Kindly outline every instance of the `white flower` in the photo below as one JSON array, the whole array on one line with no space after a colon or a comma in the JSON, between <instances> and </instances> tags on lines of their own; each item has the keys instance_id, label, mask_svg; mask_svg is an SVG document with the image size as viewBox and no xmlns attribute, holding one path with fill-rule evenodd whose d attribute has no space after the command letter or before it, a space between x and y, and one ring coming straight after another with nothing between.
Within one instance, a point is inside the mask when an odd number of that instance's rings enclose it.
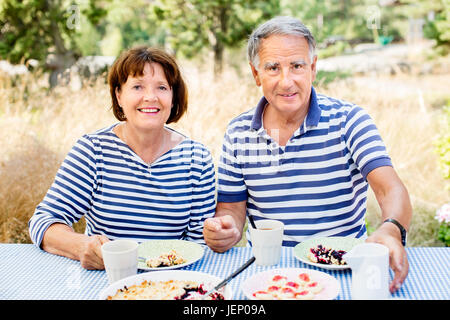
<instances>
[{"instance_id":1,"label":"white flower","mask_svg":"<svg viewBox=\"0 0 450 320\"><path fill-rule=\"evenodd\" d=\"M448 223L450 222L450 203L446 203L448 204L444 204L441 208L437 210L435 218L441 223L443 222Z\"/></svg>"}]
</instances>

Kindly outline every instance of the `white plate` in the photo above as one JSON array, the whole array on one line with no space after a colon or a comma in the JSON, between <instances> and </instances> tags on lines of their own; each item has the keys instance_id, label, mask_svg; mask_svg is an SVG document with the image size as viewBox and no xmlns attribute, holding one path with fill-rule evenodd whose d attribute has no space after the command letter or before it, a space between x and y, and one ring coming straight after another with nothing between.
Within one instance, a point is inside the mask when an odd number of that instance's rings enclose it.
<instances>
[{"instance_id":1,"label":"white plate","mask_svg":"<svg viewBox=\"0 0 450 320\"><path fill-rule=\"evenodd\" d=\"M334 270L339 270L346 269L350 268L349 265L343 265L325 264L315 263L310 260L307 256L310 249L315 247L321 243L324 247L330 248L336 250L344 250L347 252L349 251L356 245L364 242L364 240L355 238L345 237L321 237L319 238L313 238L300 243L296 245L293 249L293 253L296 258L302 262L310 265L325 269Z\"/></svg>"},{"instance_id":2,"label":"white plate","mask_svg":"<svg viewBox=\"0 0 450 320\"><path fill-rule=\"evenodd\" d=\"M122 289L126 286L129 287L133 285L140 285L144 280L151 281L185 280L193 281L204 284L208 289L212 288L223 280L215 276L208 274L194 271L182 270L167 270L169 271L146 272L128 277L115 282L100 292L99 299L104 300L117 293L117 290ZM231 287L227 285L222 288L223 295L225 300L231 300L233 295Z\"/></svg>"},{"instance_id":3,"label":"white plate","mask_svg":"<svg viewBox=\"0 0 450 320\"><path fill-rule=\"evenodd\" d=\"M140 244L138 250L138 256L146 259L151 258L157 258L162 254L167 253L174 249L179 253L181 257L185 259L185 263L173 266L151 268L146 265L145 261L138 261L138 269L144 270L155 271L174 269L180 268L191 264L202 258L204 254L204 248L199 244L194 242L183 240L154 240L150 241L147 241Z\"/></svg>"},{"instance_id":4,"label":"white plate","mask_svg":"<svg viewBox=\"0 0 450 320\"><path fill-rule=\"evenodd\" d=\"M267 289L269 281L276 275L282 275L288 277L289 280L298 280L298 275L301 273L308 273L312 281L318 281L323 287L322 291L315 295L314 300L332 300L336 298L340 291L340 285L337 279L326 273L311 269L301 268L283 268L281 269L273 269L257 273L245 281L242 286L242 291L247 298L251 300L259 300L252 296L254 292Z\"/></svg>"}]
</instances>

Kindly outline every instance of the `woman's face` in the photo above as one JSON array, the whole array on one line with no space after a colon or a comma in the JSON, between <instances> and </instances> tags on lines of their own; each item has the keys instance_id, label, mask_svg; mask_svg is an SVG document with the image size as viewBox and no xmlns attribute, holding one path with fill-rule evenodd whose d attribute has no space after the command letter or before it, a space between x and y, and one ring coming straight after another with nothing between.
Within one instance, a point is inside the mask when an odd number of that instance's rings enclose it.
<instances>
[{"instance_id":1,"label":"woman's face","mask_svg":"<svg viewBox=\"0 0 450 320\"><path fill-rule=\"evenodd\" d=\"M162 66L157 63L146 63L144 68L143 75L135 77L129 76L126 81L122 86L121 90L116 89L116 96L119 104L122 108L126 118L127 124L138 130L161 129L167 121L171 112L173 92L165 76Z\"/></svg>"}]
</instances>

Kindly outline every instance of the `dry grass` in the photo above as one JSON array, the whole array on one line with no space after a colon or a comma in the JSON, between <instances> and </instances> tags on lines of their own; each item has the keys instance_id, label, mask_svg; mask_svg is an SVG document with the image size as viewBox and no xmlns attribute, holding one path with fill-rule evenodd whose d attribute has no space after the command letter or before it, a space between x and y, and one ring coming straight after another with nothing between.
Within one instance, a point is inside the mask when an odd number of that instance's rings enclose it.
<instances>
[{"instance_id":1,"label":"dry grass","mask_svg":"<svg viewBox=\"0 0 450 320\"><path fill-rule=\"evenodd\" d=\"M2 146L0 157L0 242L29 242L27 223L36 206L42 199L53 180L55 173L68 150L83 133L91 132L116 122L109 109L110 100L107 86L102 79L75 92L68 87L62 87L50 93L43 86L46 77L30 76L19 79L14 83L8 79L0 79L0 142ZM449 83L450 76L432 75L426 77L355 78L333 83L326 88L316 88L321 92L356 103L366 108L375 120L390 152L396 169L410 192L415 212L409 239L410 245L424 246L440 245L436 240L437 223L433 218L435 209L450 198L438 169L436 156L431 143L440 132L439 103L448 98L444 85ZM190 108L187 115L173 127L208 146L217 165L225 127L232 118L254 106L260 98L260 91L254 84L249 71L245 65L241 76L229 68L219 80L215 81L209 72L198 69L190 63L183 63L183 69L190 91ZM370 226L376 227L379 222L379 207L370 194L367 219ZM80 223L77 230L84 228Z\"/></svg>"},{"instance_id":2,"label":"dry grass","mask_svg":"<svg viewBox=\"0 0 450 320\"><path fill-rule=\"evenodd\" d=\"M438 106L449 99L447 85L450 79L448 75L433 75L410 77L403 75L395 77L356 78L335 84L326 92L333 96L338 96L365 107L373 118L382 136L397 172L409 191L414 210L413 218L407 244L414 246L422 246L443 245L436 240L438 224L434 217L436 209L449 200L449 193L445 186L445 182L439 169L437 155L434 151L433 142L443 130L442 111ZM371 227L376 228L380 223L381 212L372 192L369 192L367 221Z\"/></svg>"}]
</instances>

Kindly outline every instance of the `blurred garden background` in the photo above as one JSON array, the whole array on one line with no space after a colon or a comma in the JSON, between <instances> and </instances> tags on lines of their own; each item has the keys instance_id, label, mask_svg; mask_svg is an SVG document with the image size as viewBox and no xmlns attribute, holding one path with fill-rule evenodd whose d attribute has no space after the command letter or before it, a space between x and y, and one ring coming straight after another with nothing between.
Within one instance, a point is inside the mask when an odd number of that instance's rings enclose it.
<instances>
[{"instance_id":1,"label":"blurred garden background","mask_svg":"<svg viewBox=\"0 0 450 320\"><path fill-rule=\"evenodd\" d=\"M314 86L318 92L353 102L367 109L380 130L397 171L407 187L413 204L414 214L408 238L409 246L442 246L450 244L449 220L450 176L450 0L321 0L313 1L295 0L269 1L255 0L135 0L131 2L114 0L83 0L77 1L55 0L0 0L0 242L29 243L27 221L53 181L55 174L66 154L79 137L114 123L106 77L109 66L123 49L142 44L163 47L177 57L189 88L189 109L187 115L172 127L203 143L210 149L217 165L226 126L232 118L255 106L261 95L252 78L245 51L246 39L258 24L276 15L292 15L303 21L311 30L316 38L318 49L318 76ZM380 209L370 191L367 218L369 233L380 224ZM81 220L74 228L83 233L84 224Z\"/></svg>"}]
</instances>

